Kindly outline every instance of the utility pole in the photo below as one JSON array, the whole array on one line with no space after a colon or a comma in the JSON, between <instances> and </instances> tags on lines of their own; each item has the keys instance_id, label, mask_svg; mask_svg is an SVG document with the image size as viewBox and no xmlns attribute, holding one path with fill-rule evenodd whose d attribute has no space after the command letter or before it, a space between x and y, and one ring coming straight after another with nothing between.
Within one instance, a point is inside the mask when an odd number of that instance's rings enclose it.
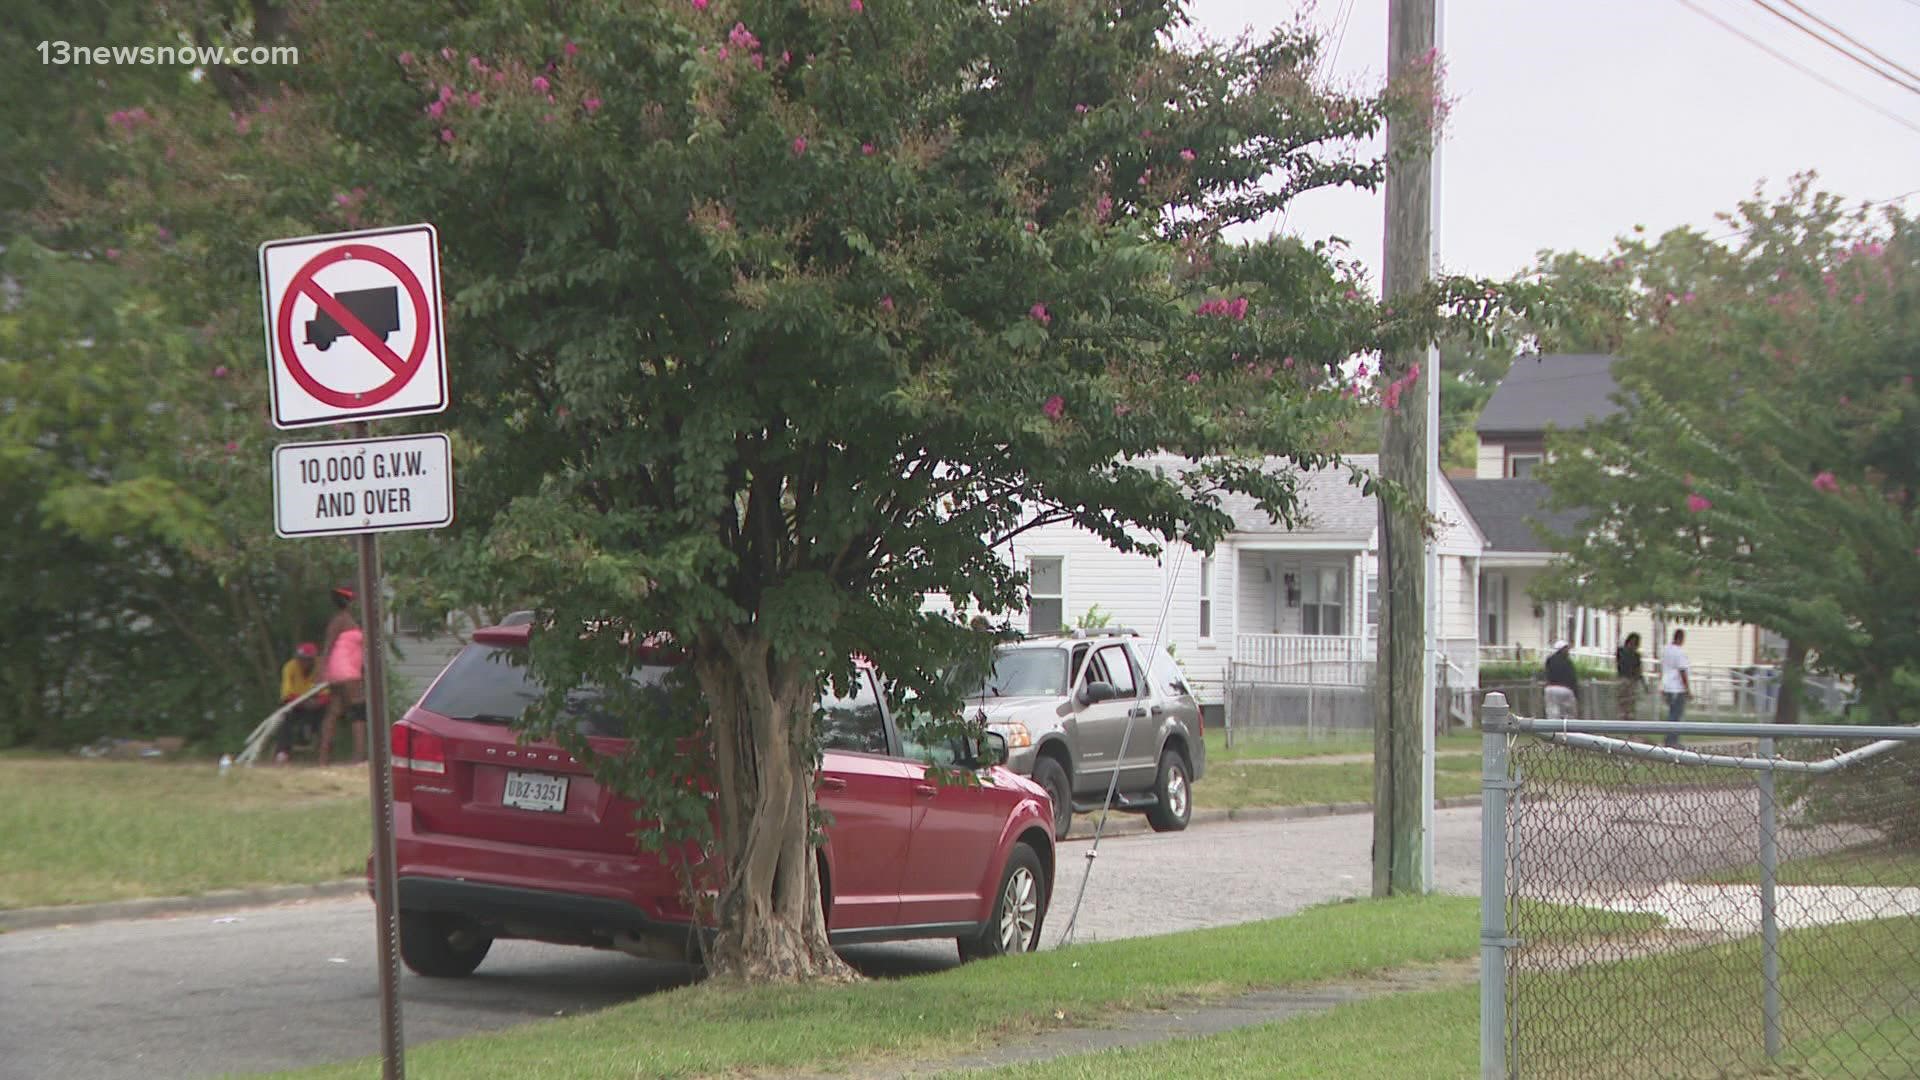
<instances>
[{"instance_id":1,"label":"utility pole","mask_svg":"<svg viewBox=\"0 0 1920 1080\"><path fill-rule=\"evenodd\" d=\"M1376 669L1373 895L1379 896L1430 891L1432 883L1432 761L1435 723L1435 641L1436 557L1419 510L1395 510L1382 499L1379 511L1380 628ZM1434 265L1434 210L1433 151L1438 133L1423 126L1389 122L1387 134L1386 210L1382 297L1388 308L1407 301L1430 282ZM1420 373L1384 418L1380 463L1383 475L1431 509L1436 498L1438 350L1429 345L1395 352L1383 358L1385 377L1398 379L1418 363ZM1438 0L1388 0L1389 81L1415 77L1423 66L1437 65Z\"/></svg>"}]
</instances>

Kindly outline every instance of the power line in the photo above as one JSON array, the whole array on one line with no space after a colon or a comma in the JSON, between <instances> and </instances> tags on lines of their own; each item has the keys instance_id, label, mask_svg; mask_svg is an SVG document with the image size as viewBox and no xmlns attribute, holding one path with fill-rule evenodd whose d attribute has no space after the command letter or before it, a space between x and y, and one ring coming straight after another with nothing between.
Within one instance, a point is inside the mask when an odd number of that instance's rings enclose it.
<instances>
[{"instance_id":1,"label":"power line","mask_svg":"<svg viewBox=\"0 0 1920 1080\"><path fill-rule=\"evenodd\" d=\"M1800 33L1837 53L1851 62L1909 92L1920 94L1920 86L1909 82L1877 66L1791 17L1765 0L1751 0L1755 5L1780 19Z\"/></svg>"},{"instance_id":2,"label":"power line","mask_svg":"<svg viewBox=\"0 0 1920 1080\"><path fill-rule=\"evenodd\" d=\"M1912 79L1920 80L1920 75L1877 51L1793 0L1781 0L1787 5L1826 29L1870 55L1892 69ZM1919 6L1920 0L1909 0Z\"/></svg>"},{"instance_id":3,"label":"power line","mask_svg":"<svg viewBox=\"0 0 1920 1080\"><path fill-rule=\"evenodd\" d=\"M1692 0L1677 0L1677 2L1794 69L1850 99L1873 110L1920 135L1920 125L1849 89L1804 65L1700 6Z\"/></svg>"}]
</instances>

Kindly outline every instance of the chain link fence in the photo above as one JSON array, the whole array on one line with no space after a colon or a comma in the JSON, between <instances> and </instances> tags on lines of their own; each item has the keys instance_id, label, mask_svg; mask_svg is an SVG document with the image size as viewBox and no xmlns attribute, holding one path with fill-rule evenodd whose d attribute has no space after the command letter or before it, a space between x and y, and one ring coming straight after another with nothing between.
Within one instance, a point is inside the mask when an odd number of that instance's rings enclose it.
<instances>
[{"instance_id":1,"label":"chain link fence","mask_svg":"<svg viewBox=\"0 0 1920 1080\"><path fill-rule=\"evenodd\" d=\"M1513 717L1496 693L1483 709L1485 814L1482 1036L1484 1075L1528 1077L1920 1077L1920 730L1698 723L1547 722ZM1654 744L1683 735L1678 750Z\"/></svg>"}]
</instances>

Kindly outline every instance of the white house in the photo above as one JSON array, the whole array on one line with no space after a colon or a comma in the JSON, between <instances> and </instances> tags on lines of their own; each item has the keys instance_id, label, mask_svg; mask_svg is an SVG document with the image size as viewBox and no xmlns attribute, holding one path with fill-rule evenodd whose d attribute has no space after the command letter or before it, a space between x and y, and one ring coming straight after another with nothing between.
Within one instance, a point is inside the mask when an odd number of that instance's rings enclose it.
<instances>
[{"instance_id":1,"label":"white house","mask_svg":"<svg viewBox=\"0 0 1920 1080\"><path fill-rule=\"evenodd\" d=\"M1700 668L1728 668L1768 662L1778 656L1783 644L1771 633L1750 625L1700 622L1669 614L1662 618L1645 609L1611 612L1570 603L1540 602L1529 596L1529 587L1556 554L1535 537L1527 521L1536 520L1562 535L1577 525L1579 513L1550 514L1542 510L1547 489L1530 479L1533 468L1545 460L1547 429L1575 430L1619 412L1611 356L1602 354L1551 354L1517 359L1486 404L1476 424L1478 443L1476 479L1459 481L1459 491L1491 543L1482 567L1480 636L1489 656L1508 654L1537 657L1554 638L1565 638L1580 652L1610 659L1615 645L1629 632L1641 633L1643 654L1658 656L1658 646L1674 627L1687 627L1689 659Z\"/></svg>"},{"instance_id":2,"label":"white house","mask_svg":"<svg viewBox=\"0 0 1920 1080\"><path fill-rule=\"evenodd\" d=\"M1030 576L1030 599L1024 625L1031 633L1056 631L1098 608L1103 615L1172 646L1203 704L1221 704L1230 662L1271 682L1317 681L1343 685L1364 685L1375 657L1378 523L1377 502L1350 482L1346 467L1307 472L1298 487L1302 520L1292 528L1271 521L1249 498L1229 495L1223 502L1237 526L1207 557L1182 544L1169 544L1158 558L1119 552L1094 535L1070 523L1044 526L1020 535L1010 544L1009 558ZM1444 479L1440 489L1440 608L1443 645L1461 677L1476 678L1475 568L1485 541ZM1352 455L1346 460L1370 472L1377 469L1376 455ZM1187 467L1180 459L1162 459L1169 471Z\"/></svg>"}]
</instances>

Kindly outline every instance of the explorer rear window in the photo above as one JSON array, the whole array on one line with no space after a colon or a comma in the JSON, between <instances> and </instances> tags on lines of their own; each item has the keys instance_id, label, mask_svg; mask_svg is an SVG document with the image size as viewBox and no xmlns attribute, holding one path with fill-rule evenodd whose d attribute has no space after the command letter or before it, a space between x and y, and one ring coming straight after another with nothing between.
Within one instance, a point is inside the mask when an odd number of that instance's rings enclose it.
<instances>
[{"instance_id":1,"label":"explorer rear window","mask_svg":"<svg viewBox=\"0 0 1920 1080\"><path fill-rule=\"evenodd\" d=\"M452 719L506 725L518 721L544 694L525 666L526 658L522 650L473 643L462 650L420 703L421 708ZM624 738L629 729L624 717L615 716L604 707L600 693L583 688L568 696L567 712L584 734ZM645 696L657 707L665 708L667 695L661 683L671 668L648 664L635 670L634 683L653 692Z\"/></svg>"}]
</instances>

